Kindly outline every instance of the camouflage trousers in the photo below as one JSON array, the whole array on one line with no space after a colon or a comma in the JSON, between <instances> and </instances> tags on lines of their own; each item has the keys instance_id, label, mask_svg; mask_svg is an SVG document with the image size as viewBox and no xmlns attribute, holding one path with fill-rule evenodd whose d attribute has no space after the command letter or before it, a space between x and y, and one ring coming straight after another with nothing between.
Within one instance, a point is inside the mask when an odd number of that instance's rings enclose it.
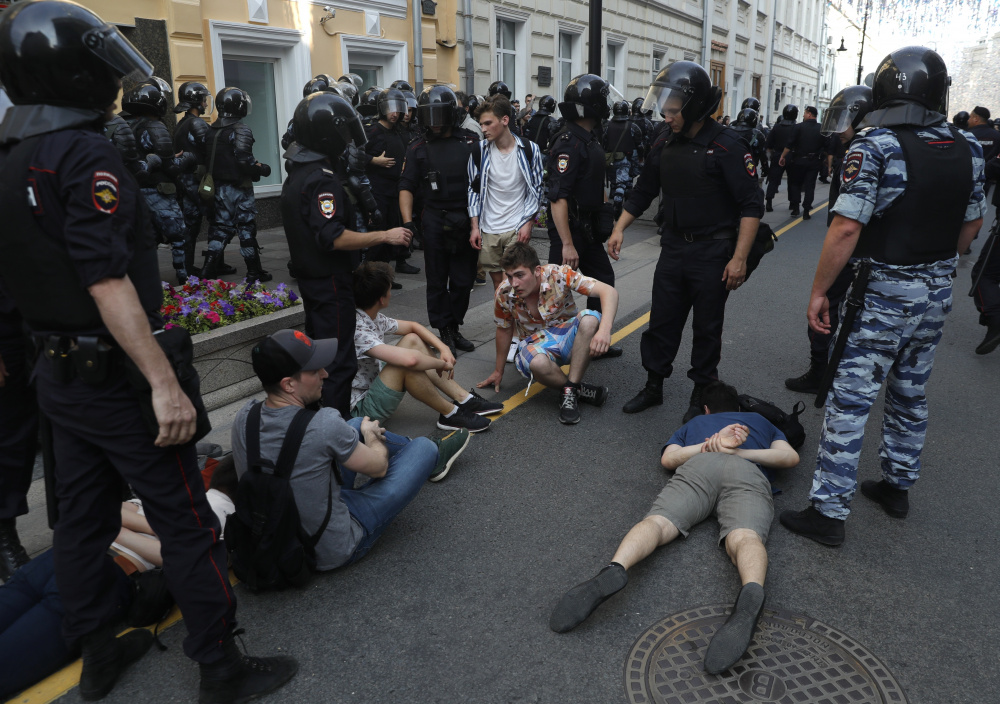
<instances>
[{"instance_id":1,"label":"camouflage trousers","mask_svg":"<svg viewBox=\"0 0 1000 704\"><path fill-rule=\"evenodd\" d=\"M883 478L894 486L907 490L918 478L928 416L925 388L931 373L936 347L943 333L945 319L952 307L952 277L958 257L928 265L894 266L873 262L864 307L855 319L827 401L810 498L815 508L825 516L845 520L850 512L850 504L856 490L856 478L866 422L872 405L884 382L887 386L879 452Z\"/></svg>"},{"instance_id":2,"label":"camouflage trousers","mask_svg":"<svg viewBox=\"0 0 1000 704\"><path fill-rule=\"evenodd\" d=\"M179 203L176 194L162 194L155 188L140 188L143 198L149 209L157 241L169 244L172 250L172 263L175 270L184 271L186 267L185 260L186 229L184 217Z\"/></svg>"},{"instance_id":3,"label":"camouflage trousers","mask_svg":"<svg viewBox=\"0 0 1000 704\"><path fill-rule=\"evenodd\" d=\"M623 159L613 162L611 166L607 168L607 175L610 186L610 197L614 198L615 195L623 196L631 190L635 167L634 166L638 161L638 153L632 152Z\"/></svg>"},{"instance_id":4,"label":"camouflage trousers","mask_svg":"<svg viewBox=\"0 0 1000 704\"><path fill-rule=\"evenodd\" d=\"M240 244L240 252L244 259L251 258L257 255L259 251L256 236L256 206L252 186L244 187L237 184L225 182L221 183L217 182L215 186L214 215L209 232L208 248L210 252L221 252L234 236L238 236Z\"/></svg>"}]
</instances>

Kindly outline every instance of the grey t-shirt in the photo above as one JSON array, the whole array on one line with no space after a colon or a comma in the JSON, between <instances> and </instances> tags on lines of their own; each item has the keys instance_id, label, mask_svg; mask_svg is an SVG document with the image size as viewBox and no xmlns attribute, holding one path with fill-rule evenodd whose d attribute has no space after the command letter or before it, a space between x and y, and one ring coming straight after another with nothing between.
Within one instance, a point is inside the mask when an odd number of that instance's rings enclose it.
<instances>
[{"instance_id":1,"label":"grey t-shirt","mask_svg":"<svg viewBox=\"0 0 1000 704\"><path fill-rule=\"evenodd\" d=\"M322 523L332 489L331 517L323 536L316 545L317 569L326 570L338 567L347 561L364 535L364 529L351 515L341 496L332 471L332 461L343 462L352 454L360 441L359 433L345 422L335 409L323 408L317 412L307 428L290 479L291 485L303 529L313 535ZM276 462L284 438L299 407L269 408L266 403L262 406L260 449L262 459ZM250 409L256 401L249 401L238 413L232 426L231 443L237 473L241 477L248 470L245 439L247 419Z\"/></svg>"}]
</instances>

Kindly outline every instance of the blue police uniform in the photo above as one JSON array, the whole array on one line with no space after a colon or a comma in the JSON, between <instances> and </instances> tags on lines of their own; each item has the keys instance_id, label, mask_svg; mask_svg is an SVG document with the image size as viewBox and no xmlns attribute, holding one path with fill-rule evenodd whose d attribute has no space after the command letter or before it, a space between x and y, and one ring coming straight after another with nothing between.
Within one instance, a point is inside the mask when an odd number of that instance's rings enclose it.
<instances>
[{"instance_id":1,"label":"blue police uniform","mask_svg":"<svg viewBox=\"0 0 1000 704\"><path fill-rule=\"evenodd\" d=\"M185 244L187 268L190 274L194 264L195 245L205 216L211 217L210 203L201 197L199 190L201 181L207 170L205 150L205 142L210 130L208 123L201 117L187 113L181 119L174 130L173 145L175 152L187 152L196 156L197 167L194 173L182 173L177 176L178 199L186 226Z\"/></svg>"},{"instance_id":2,"label":"blue police uniform","mask_svg":"<svg viewBox=\"0 0 1000 704\"><path fill-rule=\"evenodd\" d=\"M0 283L43 346L64 350L67 357L40 355L35 370L39 406L52 424L58 516L54 537L56 575L65 610L64 633L70 644L113 620L118 604L114 589L117 568L105 553L121 528L121 482L123 477L142 500L150 525L160 538L167 584L184 614L188 635L183 646L189 658L212 664L223 656L221 642L233 628L236 600L226 575L227 557L217 520L206 499L193 443L160 449L143 420L138 398L122 372L123 355L105 326L86 288L104 279L130 277L153 330L163 327L159 312L162 298L155 248L144 222L139 190L110 141L99 133L100 125L77 122L78 126L32 136L0 146L0 200L8 223L18 225L0 230ZM90 336L99 340L96 372L81 364L80 352L90 344Z\"/></svg>"},{"instance_id":3,"label":"blue police uniform","mask_svg":"<svg viewBox=\"0 0 1000 704\"><path fill-rule=\"evenodd\" d=\"M917 480L927 421L926 387L945 319L952 306L952 277L957 262L956 249L961 223L981 218L985 209L983 150L967 132L950 131L943 122L935 126L878 128L856 139L843 161L840 194L833 210L864 225L852 261L867 259L872 266L863 306L852 328L829 395L810 498L816 510L828 518L846 519L855 490L857 469L868 413L884 382L887 386L880 454L883 477L891 486L906 490Z\"/></svg>"}]
</instances>

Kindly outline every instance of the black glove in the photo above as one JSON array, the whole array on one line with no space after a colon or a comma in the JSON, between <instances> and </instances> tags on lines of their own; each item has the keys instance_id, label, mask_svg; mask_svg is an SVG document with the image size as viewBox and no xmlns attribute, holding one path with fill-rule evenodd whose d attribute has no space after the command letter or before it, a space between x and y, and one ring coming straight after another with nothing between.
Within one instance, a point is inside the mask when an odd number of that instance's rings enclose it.
<instances>
[{"instance_id":1,"label":"black glove","mask_svg":"<svg viewBox=\"0 0 1000 704\"><path fill-rule=\"evenodd\" d=\"M268 177L271 175L272 171L271 167L267 164L263 163L259 163L260 173L262 177Z\"/></svg>"},{"instance_id":2,"label":"black glove","mask_svg":"<svg viewBox=\"0 0 1000 704\"><path fill-rule=\"evenodd\" d=\"M146 156L145 161L149 172L154 172L160 170L162 166L162 159L156 154L151 153Z\"/></svg>"},{"instance_id":3,"label":"black glove","mask_svg":"<svg viewBox=\"0 0 1000 704\"><path fill-rule=\"evenodd\" d=\"M402 227L409 230L412 234L414 238L419 238L419 230L415 223L412 220L403 224Z\"/></svg>"},{"instance_id":4,"label":"black glove","mask_svg":"<svg viewBox=\"0 0 1000 704\"><path fill-rule=\"evenodd\" d=\"M369 213L369 226L372 231L380 231L385 229L385 219L380 210L376 208Z\"/></svg>"}]
</instances>

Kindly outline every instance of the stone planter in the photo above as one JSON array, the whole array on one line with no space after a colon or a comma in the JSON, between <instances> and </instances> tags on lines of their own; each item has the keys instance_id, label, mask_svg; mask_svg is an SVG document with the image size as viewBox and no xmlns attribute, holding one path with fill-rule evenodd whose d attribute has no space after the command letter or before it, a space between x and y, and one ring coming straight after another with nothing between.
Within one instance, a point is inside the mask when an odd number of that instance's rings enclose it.
<instances>
[{"instance_id":1,"label":"stone planter","mask_svg":"<svg viewBox=\"0 0 1000 704\"><path fill-rule=\"evenodd\" d=\"M195 358L194 363L201 379L201 393L207 409L211 411L239 400L260 391L260 384L252 369L251 350L255 342L261 337L286 328L301 329L304 324L304 308L301 304L280 311L192 336Z\"/></svg>"}]
</instances>

